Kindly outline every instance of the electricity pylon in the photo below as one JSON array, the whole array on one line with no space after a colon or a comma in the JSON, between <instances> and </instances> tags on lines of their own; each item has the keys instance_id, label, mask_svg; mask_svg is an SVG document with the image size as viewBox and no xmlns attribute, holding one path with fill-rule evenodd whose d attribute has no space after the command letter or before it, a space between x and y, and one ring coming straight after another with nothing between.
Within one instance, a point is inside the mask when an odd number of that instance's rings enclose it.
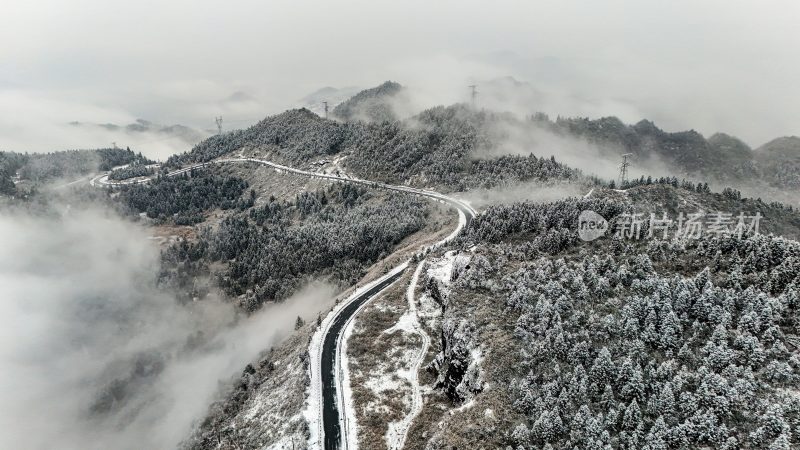
<instances>
[{"instance_id":1,"label":"electricity pylon","mask_svg":"<svg viewBox=\"0 0 800 450\"><path fill-rule=\"evenodd\" d=\"M473 108L477 107L476 106L476 102L477 92L476 87L477 89L477 85L470 85L468 86L471 90L471 103Z\"/></svg>"},{"instance_id":2,"label":"electricity pylon","mask_svg":"<svg viewBox=\"0 0 800 450\"><path fill-rule=\"evenodd\" d=\"M627 177L628 167L630 167L630 163L628 161L628 157L634 154L630 153L621 155L623 156L623 161L620 166L620 189L627 181Z\"/></svg>"}]
</instances>

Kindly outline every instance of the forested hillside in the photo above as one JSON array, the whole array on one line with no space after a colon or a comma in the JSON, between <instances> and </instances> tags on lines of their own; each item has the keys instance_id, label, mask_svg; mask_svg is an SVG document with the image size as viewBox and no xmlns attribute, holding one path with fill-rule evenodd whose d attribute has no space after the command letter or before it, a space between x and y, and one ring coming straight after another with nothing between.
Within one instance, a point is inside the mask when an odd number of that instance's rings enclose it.
<instances>
[{"instance_id":1,"label":"forested hillside","mask_svg":"<svg viewBox=\"0 0 800 450\"><path fill-rule=\"evenodd\" d=\"M12 195L17 191L13 180L16 176L17 172L25 163L25 155L11 152L0 152L0 194Z\"/></svg>"},{"instance_id":2,"label":"forested hillside","mask_svg":"<svg viewBox=\"0 0 800 450\"><path fill-rule=\"evenodd\" d=\"M796 137L779 138L755 150L737 138L723 133L717 133L707 138L695 131L667 132L660 129L651 121L643 120L633 125L625 124L616 117L606 117L594 120L587 118L558 118L553 122L546 116L539 114L530 118L536 125L565 136L576 137L598 146L614 159L625 153L632 153L634 161L641 161L643 165L649 160L666 163L670 174L729 185L756 186L760 183L779 189L797 189L798 159L800 155L800 146Z\"/></svg>"},{"instance_id":3,"label":"forested hillside","mask_svg":"<svg viewBox=\"0 0 800 450\"><path fill-rule=\"evenodd\" d=\"M790 138L775 141L756 152L738 138L721 133L706 138L696 131L665 132L646 119L629 126L613 116L597 119L560 117L554 120L539 112L522 120L510 114L473 109L464 104L431 108L407 119L399 120L389 114L401 87L398 83L388 82L378 87L363 91L337 107L332 115L343 118L344 122L324 119L305 109L293 110L267 118L250 128L212 137L198 144L191 152L171 157L168 162L171 168L245 151L300 165L334 156L344 157L344 166L352 173L364 178L451 190L459 190L525 181L574 180L583 178L579 173L560 163L559 159L566 150L570 158L588 161L599 158L614 167L623 153L633 153L632 159L641 171L655 170L672 175L728 186L769 187L775 189L796 188L797 159L800 151ZM367 120L358 120L364 113L373 117Z\"/></svg>"},{"instance_id":4,"label":"forested hillside","mask_svg":"<svg viewBox=\"0 0 800 450\"><path fill-rule=\"evenodd\" d=\"M56 179L76 177L102 171L109 171L114 167L132 163L141 164L152 164L153 162L128 148L124 149L116 148L103 148L91 150L73 150L44 153L25 154L12 152L0 152L0 177L11 177L18 175L19 179L36 183L48 182Z\"/></svg>"},{"instance_id":5,"label":"forested hillside","mask_svg":"<svg viewBox=\"0 0 800 450\"><path fill-rule=\"evenodd\" d=\"M341 123L323 119L305 109L288 111L276 116L269 117L251 128L212 137L195 147L191 152L171 157L166 164L173 168L191 163L208 161L221 156L245 150L259 149L268 156L296 165L302 165L316 159L338 155L347 155L345 166L355 175L372 180L421 186L439 186L447 190L457 190L523 181L578 180L580 173L557 162L550 156L507 156L500 158L486 158L476 154L476 150L490 146L489 129L490 125L506 116L487 112L476 112L463 105L430 109L405 122L386 122L371 124L360 122Z\"/></svg>"},{"instance_id":6,"label":"forested hillside","mask_svg":"<svg viewBox=\"0 0 800 450\"><path fill-rule=\"evenodd\" d=\"M800 243L767 235L704 234L700 239L663 240L649 237L645 226L641 240L613 237L613 232L591 243L577 239L577 222L580 211L593 210L610 221L612 232L630 211L666 210L672 213L670 202L680 208L756 212L784 223L779 227L800 236L797 210L708 193L684 190L668 184L634 187L626 194L599 192L600 198L563 201L545 205L528 203L493 207L477 218L459 240L468 263L454 266L450 290L427 287L442 305L442 335L445 351L429 370L449 370L436 386L449 396L456 407L470 398L469 409L457 409L438 427L422 424L417 432L430 432L426 448L463 448L479 444L493 447L586 449L748 448L789 449L800 443L800 400L795 393L800 369L798 309L800 305ZM463 371L477 363L480 371Z\"/></svg>"},{"instance_id":7,"label":"forested hillside","mask_svg":"<svg viewBox=\"0 0 800 450\"><path fill-rule=\"evenodd\" d=\"M114 189L99 189L86 182L67 186L56 192L29 190L26 199L9 200L9 206L55 215L60 205L67 204L82 208L109 207L124 216L148 219L144 224L163 228L158 232L174 242L162 252L161 287L175 290L182 299L201 298L213 289L220 290L248 311L255 311L266 301L282 300L310 281L321 278L343 287L353 284L364 275L366 269L389 254L400 241L424 227L430 212L428 202L404 194L380 192L347 184L333 185L307 192L300 191L294 199L279 199L267 193L256 205L259 196L248 181L254 175L248 170L236 172L227 167L203 167L170 178L150 167L150 161L128 150L108 149L97 151L75 151L38 155L0 153L0 169L6 181L1 186L10 194L17 193L11 174L24 174L25 179L48 180L53 178L95 172L100 166L107 169L126 164L130 165L110 172L110 179L125 179L138 176L155 175L149 183L126 184ZM285 137L300 140L309 136L287 124ZM275 173L268 171L266 181L261 174L258 181L273 186Z\"/></svg>"},{"instance_id":8,"label":"forested hillside","mask_svg":"<svg viewBox=\"0 0 800 450\"><path fill-rule=\"evenodd\" d=\"M115 169L110 172L108 176L108 180L117 181L137 177L146 177L155 174L155 168L142 163L138 163L124 167Z\"/></svg>"},{"instance_id":9,"label":"forested hillside","mask_svg":"<svg viewBox=\"0 0 800 450\"><path fill-rule=\"evenodd\" d=\"M448 410L441 420L413 423L414 441L432 449L469 447L638 449L697 448L790 448L800 440L800 402L794 392L800 369L798 328L800 249L796 241L764 234L800 239L800 216L793 206L747 198L734 188L712 193L708 180L756 178L783 186L792 184L793 141L778 141L755 153L738 139L720 133L707 139L695 132L667 133L645 121L629 127L615 118L550 120L541 114L526 119L455 105L432 108L406 120L326 120L302 108L267 118L251 128L215 136L167 162L170 168L244 153L314 170L333 164L360 178L452 191L513 185L523 182L574 181L593 187L588 197L543 204L529 202L490 207L474 219L450 248L460 252L446 288L430 277L424 283L424 293L438 304L440 317L434 320L440 343L424 362L423 383L431 394L419 418ZM216 289L249 313L266 303L283 300L314 279L323 279L342 287L354 284L401 241L424 227L431 211L427 202L396 193L376 192L346 184L301 191L293 198L260 197L245 178L215 169L199 169L175 178L159 177L149 184L120 188L116 202L165 226L195 225L189 238L177 240L162 251L160 286L177 291L182 301L199 300ZM621 185L588 177L547 155L499 155L493 150L514 134L509 128L528 127L602 146L602 153L629 152L666 161L677 176L636 178ZM647 220L642 223L638 241L609 234L593 242L582 242L576 231L579 214L587 209L601 215L614 230L630 215L711 213L760 214L762 234L703 236L698 239L666 240L650 237ZM112 175L119 179L148 174L144 162L136 162ZM19 159L6 158L6 167L22 167Z\"/></svg>"},{"instance_id":10,"label":"forested hillside","mask_svg":"<svg viewBox=\"0 0 800 450\"><path fill-rule=\"evenodd\" d=\"M314 157L336 154L343 149L343 145L350 133L350 128L359 125L344 125L334 121L321 118L307 109L303 108L268 117L248 129L233 131L212 137L201 142L189 152L170 157L165 164L169 167L177 167L191 163L208 161L236 151L258 148L268 149L286 162L293 163L305 162Z\"/></svg>"},{"instance_id":11,"label":"forested hillside","mask_svg":"<svg viewBox=\"0 0 800 450\"><path fill-rule=\"evenodd\" d=\"M193 170L180 176L171 177L161 176L146 184L123 185L120 190L119 201L135 212L144 214L160 223L171 222L177 225L190 225L202 222L204 218L204 213L215 208L226 210L232 208L245 209L253 206L254 192L245 198L243 195L249 184L241 178L217 175L216 173L203 170Z\"/></svg>"},{"instance_id":12,"label":"forested hillside","mask_svg":"<svg viewBox=\"0 0 800 450\"><path fill-rule=\"evenodd\" d=\"M778 185L793 189L800 189L800 137L792 136L773 140L755 150L756 158L760 166L766 173L770 173Z\"/></svg>"},{"instance_id":13,"label":"forested hillside","mask_svg":"<svg viewBox=\"0 0 800 450\"><path fill-rule=\"evenodd\" d=\"M522 181L573 180L580 179L580 173L557 162L548 155L514 156L510 155L498 158L481 157L477 152L492 145L490 130L494 122L502 120L504 116L486 112L476 112L462 104L449 107L438 107L427 110L412 119L415 124L397 122L371 125L357 137L352 145L352 155L346 161L346 167L359 174L370 174L374 178L396 183L410 183L420 185L445 186L451 189L462 190L478 187L491 187L501 183L511 184Z\"/></svg>"},{"instance_id":14,"label":"forested hillside","mask_svg":"<svg viewBox=\"0 0 800 450\"><path fill-rule=\"evenodd\" d=\"M553 122L540 116L536 122L539 126L544 126L558 133L580 138L602 147L613 150L615 154L632 153L635 159L644 160L654 156L667 163L677 171L684 174L713 176L725 179L736 179L757 174L753 165L753 152L747 145L735 138L722 134L717 134L707 139L694 130L671 133L661 130L652 122L643 120L634 125L627 125L615 117L606 117L594 120L586 118L559 118Z\"/></svg>"},{"instance_id":15,"label":"forested hillside","mask_svg":"<svg viewBox=\"0 0 800 450\"><path fill-rule=\"evenodd\" d=\"M382 194L376 198L375 194L363 188L337 184L312 192L302 192L292 201L281 201L273 198L246 211L227 216L215 230L206 229L195 242L181 241L163 252L164 267L161 283L174 286L191 297L204 294L195 289L195 279L209 274L209 264L222 263L225 269L216 274L214 283L232 297L239 297L241 306L250 311L256 311L264 302L284 299L305 283L321 277L344 287L353 284L363 275L365 268L385 257L402 239L424 227L429 210L425 201L400 194Z\"/></svg>"}]
</instances>

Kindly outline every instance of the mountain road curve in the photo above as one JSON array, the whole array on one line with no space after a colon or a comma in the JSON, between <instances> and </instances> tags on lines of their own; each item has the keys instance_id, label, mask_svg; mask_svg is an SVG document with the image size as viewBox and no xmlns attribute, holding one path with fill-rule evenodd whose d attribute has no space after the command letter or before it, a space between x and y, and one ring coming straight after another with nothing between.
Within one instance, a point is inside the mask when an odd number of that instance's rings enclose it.
<instances>
[{"instance_id":1,"label":"mountain road curve","mask_svg":"<svg viewBox=\"0 0 800 450\"><path fill-rule=\"evenodd\" d=\"M309 348L311 385L305 416L309 423L311 434L309 446L313 448L336 449L357 449L355 426L346 410L349 406L345 397L342 381L343 369L342 365L343 331L363 307L398 280L409 266L410 260L404 262L377 279L355 290L353 294L338 304L325 318L312 338ZM457 211L459 219L455 230L443 240L420 249L420 254L440 247L451 241L476 215L476 211L466 202L434 191L361 179L315 172L299 169L262 159L241 157L237 158L223 158L192 165L167 173L166 176L176 176L212 164L252 163L269 166L278 171L332 181L359 184L374 188L396 191L430 198L449 205ZM107 172L96 176L89 181L92 186L103 187L116 187L150 182L153 177L141 177L117 181L109 180Z\"/></svg>"}]
</instances>

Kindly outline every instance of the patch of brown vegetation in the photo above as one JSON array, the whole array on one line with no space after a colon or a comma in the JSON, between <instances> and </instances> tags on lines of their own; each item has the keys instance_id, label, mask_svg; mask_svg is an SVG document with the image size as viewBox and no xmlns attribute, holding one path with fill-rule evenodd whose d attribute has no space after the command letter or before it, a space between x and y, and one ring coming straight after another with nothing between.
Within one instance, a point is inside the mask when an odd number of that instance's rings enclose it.
<instances>
[{"instance_id":1,"label":"patch of brown vegetation","mask_svg":"<svg viewBox=\"0 0 800 450\"><path fill-rule=\"evenodd\" d=\"M386 333L398 320L407 309L405 298L405 292L411 273L407 273L382 295L371 302L357 316L353 332L348 340L348 365L358 428L358 441L363 448L376 449L386 448L385 435L389 423L400 419L407 413L411 395L410 384L394 375L400 369L404 367L403 353L417 348L421 343L416 335L409 335L401 330ZM399 384L400 388L391 388L377 392L371 388L371 383L388 378Z\"/></svg>"}]
</instances>

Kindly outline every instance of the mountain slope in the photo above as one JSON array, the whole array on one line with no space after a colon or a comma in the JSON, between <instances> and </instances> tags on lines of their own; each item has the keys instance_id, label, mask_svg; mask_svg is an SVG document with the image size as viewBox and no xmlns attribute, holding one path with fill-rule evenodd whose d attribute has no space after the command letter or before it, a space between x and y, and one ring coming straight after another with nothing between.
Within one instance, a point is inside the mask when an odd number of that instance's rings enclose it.
<instances>
[{"instance_id":1,"label":"mountain slope","mask_svg":"<svg viewBox=\"0 0 800 450\"><path fill-rule=\"evenodd\" d=\"M755 152L757 161L762 171L769 174L775 180L778 185L794 189L800 189L800 137L793 136L775 139L760 147Z\"/></svg>"},{"instance_id":2,"label":"mountain slope","mask_svg":"<svg viewBox=\"0 0 800 450\"><path fill-rule=\"evenodd\" d=\"M374 122L393 121L398 119L393 102L402 100L400 97L404 89L399 83L388 81L374 88L363 90L351 98L337 105L333 110L333 115L345 121L352 120L360 120L368 122Z\"/></svg>"},{"instance_id":3,"label":"mountain slope","mask_svg":"<svg viewBox=\"0 0 800 450\"><path fill-rule=\"evenodd\" d=\"M510 155L500 158L482 158L477 151L489 144L488 126L504 117L491 113L474 111L463 105L432 108L406 121L369 124L361 122L339 122L322 118L305 109L293 110L267 118L252 127L212 137L200 143L190 152L171 157L166 164L171 167L211 160L222 156L244 152L302 166L318 162L323 163L330 157L344 158L344 166L352 174L366 179L426 187L437 187L447 190L461 190L473 187L490 187L502 182L509 183L520 181L576 180L582 177L579 172L558 163L553 159Z\"/></svg>"},{"instance_id":4,"label":"mountain slope","mask_svg":"<svg viewBox=\"0 0 800 450\"><path fill-rule=\"evenodd\" d=\"M581 242L575 228L579 214L587 208L599 213L615 227L627 212L689 214L699 211L762 214L761 232L800 238L800 215L792 208L746 198L732 190L712 194L705 183L695 184L672 177L632 182L625 191L595 187L588 199L570 199L550 204L520 203L490 208L471 223L456 245L442 250L459 252L444 281L430 277L423 280L420 298L431 299L439 310L425 325L435 338L417 379L423 384L423 407L410 429L406 448L527 447L582 448L650 448L681 447L758 448L794 441L800 403L785 391L796 384L800 358L795 349L798 245L794 241L762 236L703 238L695 241L625 240L606 237L592 243ZM405 121L373 123L327 121L304 109L270 117L249 129L221 136L172 161L176 164L234 154L267 156L317 170L340 169L363 178L459 190L529 181L594 181L543 155L486 157L486 152L509 134L504 126L532 127L602 145L611 153L635 148L638 155L663 157L677 173L691 172L705 177L740 166L730 177L740 177L759 168L751 164L755 153L735 137L719 134L706 139L697 132L666 133L648 121L629 126L616 119L551 121L538 115L526 123L512 116L457 106L431 108ZM216 406L212 419L200 430L203 448L214 448L214 430L225 429L242 439L230 441L252 449L281 439L281 433L252 421L251 410L263 417L273 414L280 399L258 387L264 378L299 376L299 363L273 373L267 357L257 368L246 370L236 392ZM248 269L273 258L246 249L232 259L231 273L250 273L242 280L261 280L263 273ZM372 445L379 445L393 417L364 413ZM248 249L265 240L263 232L238 230L222 224L224 242L238 242L236 236L252 236L236 246ZM227 285L247 298L269 298L272 288L260 283ZM379 348L372 359L396 359L396 347ZM295 421L283 436L303 434L303 425ZM272 217L272 206L263 210L264 217Z\"/></svg>"},{"instance_id":5,"label":"mountain slope","mask_svg":"<svg viewBox=\"0 0 800 450\"><path fill-rule=\"evenodd\" d=\"M614 224L624 219L623 213L659 208L652 199L674 197L690 201L684 212L711 207L720 200L733 212L756 207L766 216L777 217L770 206L747 205L669 186L647 186L632 189L625 195L612 191L595 192L600 198L574 199L543 205L521 204L493 207L477 218L461 238L460 257L469 261L452 267L449 287L429 283L427 292L440 303L442 350L427 367L435 377L430 387L447 395L446 399L429 398L422 415L448 410L441 418L414 424L414 448L441 449L480 446L510 448L786 448L799 438L796 425L800 419L800 401L794 393L800 369L800 353L796 345L800 299L800 243L765 235L669 241L644 237L639 240L605 237L590 243L577 239L577 217L582 210L594 210ZM792 236L800 235L798 212L787 212Z\"/></svg>"}]
</instances>

